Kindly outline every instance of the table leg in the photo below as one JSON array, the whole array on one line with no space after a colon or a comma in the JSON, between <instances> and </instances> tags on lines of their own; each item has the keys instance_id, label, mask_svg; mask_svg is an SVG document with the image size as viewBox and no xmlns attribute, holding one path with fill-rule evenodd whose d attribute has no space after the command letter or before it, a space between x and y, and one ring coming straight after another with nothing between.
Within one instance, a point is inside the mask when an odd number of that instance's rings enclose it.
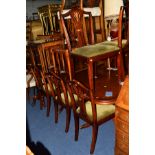
<instances>
[{"instance_id":1,"label":"table leg","mask_svg":"<svg viewBox=\"0 0 155 155\"><path fill-rule=\"evenodd\" d=\"M89 59L87 63L88 63L88 75L89 85L90 91L91 89L94 93L94 83L93 79L94 81L93 67L93 60L91 59Z\"/></svg>"}]
</instances>

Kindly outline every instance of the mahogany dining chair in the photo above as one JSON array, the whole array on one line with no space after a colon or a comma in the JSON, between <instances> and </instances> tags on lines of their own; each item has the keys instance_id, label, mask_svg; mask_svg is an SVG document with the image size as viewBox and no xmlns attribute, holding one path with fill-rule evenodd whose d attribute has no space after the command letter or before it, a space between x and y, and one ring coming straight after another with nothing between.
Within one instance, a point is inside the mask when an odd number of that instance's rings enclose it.
<instances>
[{"instance_id":1,"label":"mahogany dining chair","mask_svg":"<svg viewBox=\"0 0 155 155\"><path fill-rule=\"evenodd\" d=\"M124 73L124 67L122 53L122 48L126 45L127 41L128 40L122 40L122 22L124 10L124 7L121 7L119 17L119 31L117 40L109 42L110 41L105 41L98 43L94 43L94 35L91 12L87 12L77 6L71 8L67 13L63 14L60 13L60 18L66 42L68 49L71 54L71 57L77 60L84 61L86 65L87 63L88 71L89 85L91 89L94 89L94 71L96 74L96 68L94 64L95 64L100 61L106 60L109 58L113 57L117 57L118 78L118 82L120 82L124 81L125 74ZM75 60L73 64L76 64Z\"/></svg>"},{"instance_id":2,"label":"mahogany dining chair","mask_svg":"<svg viewBox=\"0 0 155 155\"><path fill-rule=\"evenodd\" d=\"M111 119L113 119L115 115L115 100L113 99L109 100L105 100L101 102L100 101L95 99L92 90L86 87L80 82L74 79L68 84L68 88L69 95L71 99L72 106L74 115L75 127L75 141L79 140L78 139L79 131L79 119L81 119L87 123L82 126L82 128L83 128L91 126L92 128L92 138L90 152L92 154L94 152L97 139L98 131L99 126L108 121ZM73 93L76 94L76 99L75 101L75 96L74 98Z\"/></svg>"}]
</instances>

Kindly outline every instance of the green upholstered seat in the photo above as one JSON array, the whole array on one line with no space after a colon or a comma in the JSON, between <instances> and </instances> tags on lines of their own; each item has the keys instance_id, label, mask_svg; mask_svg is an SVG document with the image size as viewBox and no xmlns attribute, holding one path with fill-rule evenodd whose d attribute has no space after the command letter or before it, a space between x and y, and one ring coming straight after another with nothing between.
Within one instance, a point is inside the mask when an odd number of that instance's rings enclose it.
<instances>
[{"instance_id":1,"label":"green upholstered seat","mask_svg":"<svg viewBox=\"0 0 155 155\"><path fill-rule=\"evenodd\" d=\"M99 121L114 113L115 113L115 105L110 105L112 104L108 105L102 105L96 104L97 116L97 121ZM90 100L89 102L88 100L85 104L86 108L86 112L91 121L93 121L92 108ZM78 113L80 113L80 107L78 107L76 111Z\"/></svg>"},{"instance_id":2,"label":"green upholstered seat","mask_svg":"<svg viewBox=\"0 0 155 155\"><path fill-rule=\"evenodd\" d=\"M116 40L114 41L106 41L99 43L98 43L94 45L89 45L78 48L76 48L73 50L74 54L82 56L89 58L90 57L95 56L106 53L117 51L119 50L118 43L118 41ZM125 40L124 38L122 41L122 47L124 47L127 42L126 38Z\"/></svg>"},{"instance_id":3,"label":"green upholstered seat","mask_svg":"<svg viewBox=\"0 0 155 155\"><path fill-rule=\"evenodd\" d=\"M73 50L74 54L89 58L95 56L99 56L101 54L117 51L119 50L119 47L118 46L108 45L104 45L100 43L93 45L89 45L78 48L77 48Z\"/></svg>"},{"instance_id":4,"label":"green upholstered seat","mask_svg":"<svg viewBox=\"0 0 155 155\"><path fill-rule=\"evenodd\" d=\"M61 98L63 103L66 104L65 100L64 93L61 93ZM69 105L71 105L71 98L68 92L67 91ZM75 94L73 94L75 101L78 101L78 96Z\"/></svg>"}]
</instances>

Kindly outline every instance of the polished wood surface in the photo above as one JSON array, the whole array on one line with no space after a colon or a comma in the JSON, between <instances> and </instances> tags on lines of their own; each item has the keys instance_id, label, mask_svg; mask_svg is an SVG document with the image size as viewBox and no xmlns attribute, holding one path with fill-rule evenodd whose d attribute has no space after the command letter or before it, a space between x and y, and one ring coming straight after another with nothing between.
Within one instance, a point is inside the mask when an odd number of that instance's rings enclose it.
<instances>
[{"instance_id":1,"label":"polished wood surface","mask_svg":"<svg viewBox=\"0 0 155 155\"><path fill-rule=\"evenodd\" d=\"M115 121L115 132L116 136L115 143L115 155L128 155L129 153L129 77L127 76L124 82L124 84L121 89L118 97L116 101Z\"/></svg>"},{"instance_id":2,"label":"polished wood surface","mask_svg":"<svg viewBox=\"0 0 155 155\"><path fill-rule=\"evenodd\" d=\"M120 90L121 86L119 83L118 78L118 72L116 71L111 70L107 70L107 65L105 60L105 63L101 64L98 66L96 72L97 78L94 79L95 95L96 98L105 99L117 98L118 94ZM75 73L75 79L79 80L81 82L88 87L89 87L88 74L88 70L86 69L83 70ZM106 95L109 93L110 93L110 95Z\"/></svg>"}]
</instances>

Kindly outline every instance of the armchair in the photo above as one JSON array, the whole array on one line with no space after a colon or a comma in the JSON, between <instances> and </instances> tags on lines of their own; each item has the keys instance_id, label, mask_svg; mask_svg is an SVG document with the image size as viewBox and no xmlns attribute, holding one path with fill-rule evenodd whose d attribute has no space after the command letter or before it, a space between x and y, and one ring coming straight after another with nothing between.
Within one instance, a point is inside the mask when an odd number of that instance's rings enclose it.
<instances>
[{"instance_id":1,"label":"armchair","mask_svg":"<svg viewBox=\"0 0 155 155\"><path fill-rule=\"evenodd\" d=\"M70 95L74 114L75 124L75 138L76 142L78 140L79 130L79 119L81 119L85 121L86 123L85 127L91 126L92 128L92 139L90 151L91 155L94 152L97 139L98 131L99 126L113 118L114 118L115 114L115 100L107 100L100 102L96 100L95 100L93 92L89 89L84 86L83 84L78 81L74 79L69 83L68 87L68 91ZM73 93L77 95L76 102L75 99Z\"/></svg>"}]
</instances>

